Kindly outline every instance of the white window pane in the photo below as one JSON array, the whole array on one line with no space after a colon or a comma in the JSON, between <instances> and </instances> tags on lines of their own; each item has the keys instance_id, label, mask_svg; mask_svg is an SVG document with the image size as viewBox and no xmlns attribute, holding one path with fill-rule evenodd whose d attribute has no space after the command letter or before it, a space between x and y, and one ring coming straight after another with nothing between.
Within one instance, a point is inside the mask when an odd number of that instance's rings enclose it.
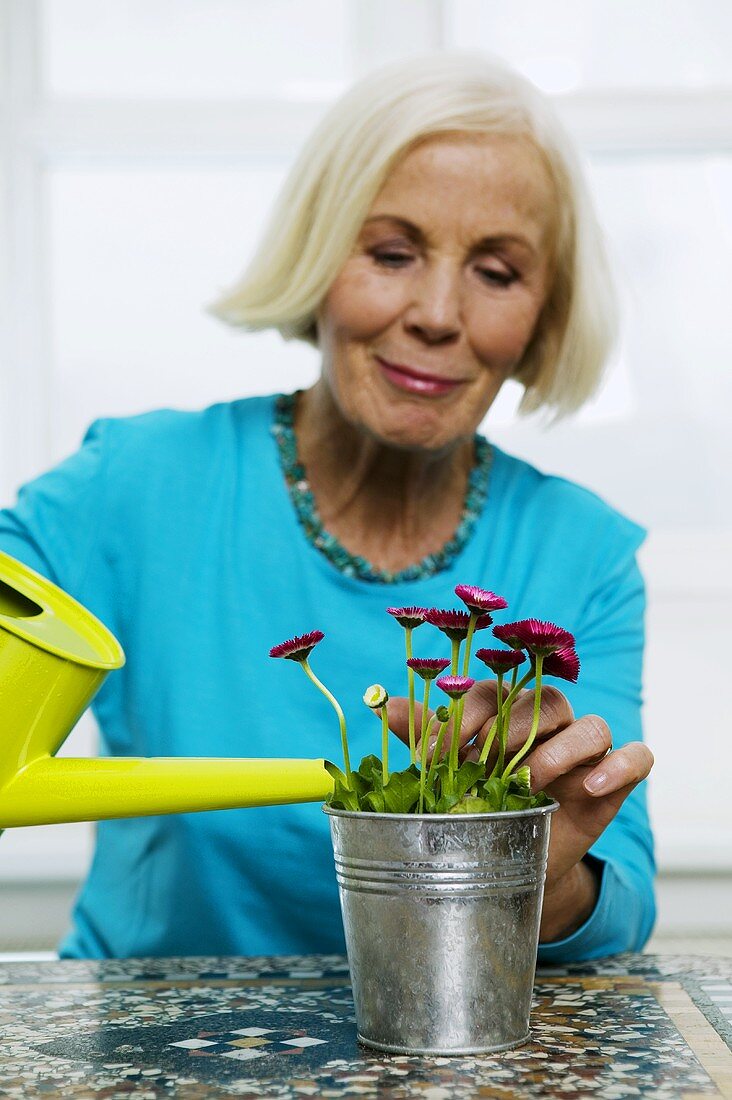
<instances>
[{"instance_id":1,"label":"white window pane","mask_svg":"<svg viewBox=\"0 0 732 1100\"><path fill-rule=\"evenodd\" d=\"M46 91L51 95L87 97L213 99L274 94L329 97L347 81L346 23L347 9L343 0L224 0L41 0L41 72Z\"/></svg>"},{"instance_id":2,"label":"white window pane","mask_svg":"<svg viewBox=\"0 0 732 1100\"><path fill-rule=\"evenodd\" d=\"M729 321L732 278L732 157L596 161L589 171L600 218L608 236L624 313L624 340L603 392L591 408L566 424L543 433L535 422L511 425L489 416L486 429L499 442L547 468L588 484L635 517L655 528L724 529L729 526L729 506L732 499L732 344Z\"/></svg>"},{"instance_id":3,"label":"white window pane","mask_svg":"<svg viewBox=\"0 0 732 1100\"><path fill-rule=\"evenodd\" d=\"M501 55L547 92L559 93L581 88L672 86L700 87L731 84L730 45L732 38L732 4L727 0L565 0L560 4L547 5L544 0L514 0L509 4L472 0L451 0L447 10L447 44L468 49L482 49Z\"/></svg>"},{"instance_id":4,"label":"white window pane","mask_svg":"<svg viewBox=\"0 0 732 1100\"><path fill-rule=\"evenodd\" d=\"M98 415L122 415L162 406L201 407L212 402L310 384L315 375L316 351L298 341L285 342L274 333L252 335L230 327L205 313L203 308L234 281L250 257L285 168L195 168L178 166L167 170L142 168L59 167L50 173L47 181L50 210L50 299L53 349L55 454L75 449L87 424Z\"/></svg>"}]
</instances>

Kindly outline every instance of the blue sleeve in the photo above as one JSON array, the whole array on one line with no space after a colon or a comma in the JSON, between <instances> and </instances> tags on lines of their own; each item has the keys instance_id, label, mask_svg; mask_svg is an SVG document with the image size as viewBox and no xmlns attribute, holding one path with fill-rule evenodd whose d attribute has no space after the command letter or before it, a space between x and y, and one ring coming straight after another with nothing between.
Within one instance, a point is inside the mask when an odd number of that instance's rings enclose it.
<instances>
[{"instance_id":1,"label":"blue sleeve","mask_svg":"<svg viewBox=\"0 0 732 1100\"><path fill-rule=\"evenodd\" d=\"M641 528L623 519L622 535L602 558L600 570L602 577L587 601L584 616L576 628L577 648L582 664L578 685L556 682L570 699L576 717L592 713L605 718L611 730L614 750L627 742L641 740L642 671L644 640L645 585L634 554L644 535ZM539 945L538 965L587 960L626 951L640 951L647 942L655 921L653 841L647 813L646 782L641 783L628 796L614 819L590 850L588 861L600 878L598 899L591 915L583 925L567 938Z\"/></svg>"},{"instance_id":2,"label":"blue sleeve","mask_svg":"<svg viewBox=\"0 0 732 1100\"><path fill-rule=\"evenodd\" d=\"M0 549L21 561L46 577L82 602L87 579L99 542L98 535L103 521L104 493L105 437L109 420L97 420L90 426L78 451L47 472L20 488L13 508L0 509Z\"/></svg>"}]
</instances>

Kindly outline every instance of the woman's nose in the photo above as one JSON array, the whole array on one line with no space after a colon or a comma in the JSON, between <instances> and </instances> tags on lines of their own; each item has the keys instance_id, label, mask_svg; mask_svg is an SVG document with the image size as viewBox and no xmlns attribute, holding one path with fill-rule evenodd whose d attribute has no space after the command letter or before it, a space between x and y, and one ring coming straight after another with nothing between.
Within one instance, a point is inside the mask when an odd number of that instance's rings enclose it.
<instances>
[{"instance_id":1,"label":"woman's nose","mask_svg":"<svg viewBox=\"0 0 732 1100\"><path fill-rule=\"evenodd\" d=\"M413 296L405 315L405 323L409 329L430 342L442 342L459 334L461 325L460 283L458 274L444 265L435 265L424 271L414 285Z\"/></svg>"}]
</instances>

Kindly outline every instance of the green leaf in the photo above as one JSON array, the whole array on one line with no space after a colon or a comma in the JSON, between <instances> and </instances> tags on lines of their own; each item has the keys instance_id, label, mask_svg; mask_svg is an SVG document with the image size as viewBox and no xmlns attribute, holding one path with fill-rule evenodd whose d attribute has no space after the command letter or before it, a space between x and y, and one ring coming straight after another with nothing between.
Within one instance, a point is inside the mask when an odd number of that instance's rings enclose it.
<instances>
[{"instance_id":1,"label":"green leaf","mask_svg":"<svg viewBox=\"0 0 732 1100\"><path fill-rule=\"evenodd\" d=\"M437 800L434 792L431 788L425 787L424 796L424 809L426 813L432 813L436 812L436 806Z\"/></svg>"},{"instance_id":2,"label":"green leaf","mask_svg":"<svg viewBox=\"0 0 732 1100\"><path fill-rule=\"evenodd\" d=\"M327 772L332 776L334 780L340 780L342 783L347 784L347 779L345 774L339 767L329 760L324 760L324 766Z\"/></svg>"},{"instance_id":3,"label":"green leaf","mask_svg":"<svg viewBox=\"0 0 732 1100\"><path fill-rule=\"evenodd\" d=\"M323 765L334 780L334 790L326 797L326 804L335 809L342 809L352 811L359 811L360 803L356 790L349 786L345 773L333 763L326 760Z\"/></svg>"},{"instance_id":4,"label":"green leaf","mask_svg":"<svg viewBox=\"0 0 732 1100\"><path fill-rule=\"evenodd\" d=\"M499 812L504 809L504 799L505 793L503 783L500 777L496 776L479 785L479 795L488 802L491 808L491 812Z\"/></svg>"},{"instance_id":5,"label":"green leaf","mask_svg":"<svg viewBox=\"0 0 732 1100\"><path fill-rule=\"evenodd\" d=\"M533 797L530 795L523 795L508 793L505 800L505 807L507 811L524 810L532 807Z\"/></svg>"},{"instance_id":6,"label":"green leaf","mask_svg":"<svg viewBox=\"0 0 732 1100\"><path fill-rule=\"evenodd\" d=\"M448 811L450 814L468 814L493 812L493 808L490 802L479 797L471 796L465 797Z\"/></svg>"},{"instance_id":7,"label":"green leaf","mask_svg":"<svg viewBox=\"0 0 732 1100\"><path fill-rule=\"evenodd\" d=\"M554 800L543 791L533 794L532 801L532 807L537 807L549 805Z\"/></svg>"},{"instance_id":8,"label":"green leaf","mask_svg":"<svg viewBox=\"0 0 732 1100\"><path fill-rule=\"evenodd\" d=\"M409 768L405 771L392 773L386 785L383 789L383 794L386 811L393 813L409 813L413 806L418 802L419 792L419 779Z\"/></svg>"},{"instance_id":9,"label":"green leaf","mask_svg":"<svg viewBox=\"0 0 732 1100\"><path fill-rule=\"evenodd\" d=\"M462 799L469 789L475 785L478 780L483 778L485 774L485 766L475 761L465 761L460 766L455 774L454 791L458 799Z\"/></svg>"},{"instance_id":10,"label":"green leaf","mask_svg":"<svg viewBox=\"0 0 732 1100\"><path fill-rule=\"evenodd\" d=\"M377 756L372 754L363 758L358 769L358 774L366 781L367 789L381 789L383 785L382 762Z\"/></svg>"},{"instance_id":11,"label":"green leaf","mask_svg":"<svg viewBox=\"0 0 732 1100\"><path fill-rule=\"evenodd\" d=\"M433 787L437 802L450 794L450 775L449 762L443 761L436 766L433 778ZM450 805L454 804L458 798L454 798ZM445 811L434 811L437 812L447 812Z\"/></svg>"},{"instance_id":12,"label":"green leaf","mask_svg":"<svg viewBox=\"0 0 732 1100\"><path fill-rule=\"evenodd\" d=\"M364 806L367 810L378 813L385 813L385 803L383 789L369 792L363 799Z\"/></svg>"},{"instance_id":13,"label":"green leaf","mask_svg":"<svg viewBox=\"0 0 732 1100\"><path fill-rule=\"evenodd\" d=\"M361 808L359 798L356 792L346 784L339 779L336 779L333 794L326 800L328 805L334 808L352 811L357 811Z\"/></svg>"},{"instance_id":14,"label":"green leaf","mask_svg":"<svg viewBox=\"0 0 732 1100\"><path fill-rule=\"evenodd\" d=\"M453 807L457 804L459 800L453 792L448 792L442 794L437 802L435 810L436 813L447 813L451 812Z\"/></svg>"}]
</instances>

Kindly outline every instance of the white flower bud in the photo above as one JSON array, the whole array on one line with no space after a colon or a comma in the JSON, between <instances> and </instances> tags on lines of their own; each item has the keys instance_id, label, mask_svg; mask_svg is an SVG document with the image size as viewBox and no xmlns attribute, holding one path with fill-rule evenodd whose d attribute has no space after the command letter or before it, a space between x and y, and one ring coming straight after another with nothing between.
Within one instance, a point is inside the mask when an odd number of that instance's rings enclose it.
<instances>
[{"instance_id":1,"label":"white flower bud","mask_svg":"<svg viewBox=\"0 0 732 1100\"><path fill-rule=\"evenodd\" d=\"M363 699L364 703L371 709L379 709L387 703L389 697L385 688L379 684L373 684L364 691Z\"/></svg>"}]
</instances>

